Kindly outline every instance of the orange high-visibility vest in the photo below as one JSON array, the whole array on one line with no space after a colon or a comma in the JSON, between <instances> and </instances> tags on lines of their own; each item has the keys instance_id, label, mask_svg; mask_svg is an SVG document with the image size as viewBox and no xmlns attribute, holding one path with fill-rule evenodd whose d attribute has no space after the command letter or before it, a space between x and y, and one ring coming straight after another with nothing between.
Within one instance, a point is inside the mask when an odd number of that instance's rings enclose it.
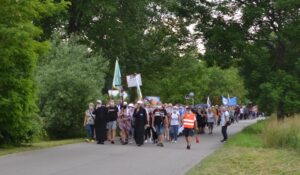
<instances>
[{"instance_id":1,"label":"orange high-visibility vest","mask_svg":"<svg viewBox=\"0 0 300 175\"><path fill-rule=\"evenodd\" d=\"M196 115L192 113L188 114L190 113L185 113L183 117L183 122L184 128L194 128L194 123L196 120Z\"/></svg>"}]
</instances>

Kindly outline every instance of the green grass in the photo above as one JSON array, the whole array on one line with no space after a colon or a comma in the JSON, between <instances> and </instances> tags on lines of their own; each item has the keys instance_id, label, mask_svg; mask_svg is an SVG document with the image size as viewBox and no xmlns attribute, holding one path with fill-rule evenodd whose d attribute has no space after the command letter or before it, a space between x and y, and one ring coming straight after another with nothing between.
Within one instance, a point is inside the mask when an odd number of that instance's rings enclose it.
<instances>
[{"instance_id":1,"label":"green grass","mask_svg":"<svg viewBox=\"0 0 300 175\"><path fill-rule=\"evenodd\" d=\"M300 117L299 115L295 117L286 118L282 123L282 121L278 121L276 118L272 118L266 125L266 126L263 130L263 137L265 145L269 147L278 148L286 148L298 150L300 153Z\"/></svg>"},{"instance_id":2,"label":"green grass","mask_svg":"<svg viewBox=\"0 0 300 175\"><path fill-rule=\"evenodd\" d=\"M252 175L300 175L300 152L292 147L285 145L285 147L272 146L266 142L266 134L270 139L270 132L276 133L277 126L273 123L270 127L270 121L261 121L246 128L240 133L234 136L220 149L197 165L188 172L187 175ZM278 133L282 130L278 129Z\"/></svg>"},{"instance_id":3,"label":"green grass","mask_svg":"<svg viewBox=\"0 0 300 175\"><path fill-rule=\"evenodd\" d=\"M66 140L42 141L30 144L23 144L19 146L4 146L0 147L0 156L16 153L30 151L47 148L52 147L59 146L63 145L76 143L83 142L84 139L64 139Z\"/></svg>"}]
</instances>

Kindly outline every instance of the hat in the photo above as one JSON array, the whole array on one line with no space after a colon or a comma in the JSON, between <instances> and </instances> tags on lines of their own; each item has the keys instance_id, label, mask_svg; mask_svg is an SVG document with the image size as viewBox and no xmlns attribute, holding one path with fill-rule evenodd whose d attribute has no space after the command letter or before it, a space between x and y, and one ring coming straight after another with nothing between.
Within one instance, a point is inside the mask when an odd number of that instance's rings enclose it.
<instances>
[{"instance_id":1,"label":"hat","mask_svg":"<svg viewBox=\"0 0 300 175\"><path fill-rule=\"evenodd\" d=\"M139 100L138 102L137 100L137 104L143 104L143 102Z\"/></svg>"},{"instance_id":2,"label":"hat","mask_svg":"<svg viewBox=\"0 0 300 175\"><path fill-rule=\"evenodd\" d=\"M127 106L129 107L133 107L134 109L134 105L131 103Z\"/></svg>"},{"instance_id":3,"label":"hat","mask_svg":"<svg viewBox=\"0 0 300 175\"><path fill-rule=\"evenodd\" d=\"M175 109L178 109L178 107L176 106L172 107Z\"/></svg>"},{"instance_id":4,"label":"hat","mask_svg":"<svg viewBox=\"0 0 300 175\"><path fill-rule=\"evenodd\" d=\"M123 105L127 105L127 102L125 101L124 100Z\"/></svg>"},{"instance_id":5,"label":"hat","mask_svg":"<svg viewBox=\"0 0 300 175\"><path fill-rule=\"evenodd\" d=\"M103 102L101 100L97 100L96 103L101 104Z\"/></svg>"}]
</instances>

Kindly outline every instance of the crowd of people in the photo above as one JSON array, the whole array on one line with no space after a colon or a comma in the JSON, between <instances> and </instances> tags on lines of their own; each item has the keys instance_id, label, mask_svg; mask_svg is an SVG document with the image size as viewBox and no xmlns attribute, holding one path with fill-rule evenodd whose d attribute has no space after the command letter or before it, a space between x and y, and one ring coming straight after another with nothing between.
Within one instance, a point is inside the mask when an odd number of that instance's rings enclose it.
<instances>
[{"instance_id":1,"label":"crowd of people","mask_svg":"<svg viewBox=\"0 0 300 175\"><path fill-rule=\"evenodd\" d=\"M117 105L112 99L108 104L104 104L101 100L97 100L96 105L90 102L88 110L86 110L84 120L84 127L86 128L87 136L86 142L92 142L97 141L97 144L104 144L105 140L115 145L117 130L120 137L120 141L122 145L135 142L137 146L141 146L145 143L153 143L160 147L164 147L164 142L178 143L178 136L184 135L187 145L186 149L191 149L192 137L195 134L204 134L207 126L209 135L213 134L214 125L221 125L223 138L221 142L228 140L227 132L227 128L232 122L237 122L244 117L243 107L239 108L238 106L234 107L219 106L203 107L196 108L190 106L166 104L159 103L154 106L150 106L150 104L146 104L142 101L138 101L136 104L124 102Z\"/></svg>"}]
</instances>

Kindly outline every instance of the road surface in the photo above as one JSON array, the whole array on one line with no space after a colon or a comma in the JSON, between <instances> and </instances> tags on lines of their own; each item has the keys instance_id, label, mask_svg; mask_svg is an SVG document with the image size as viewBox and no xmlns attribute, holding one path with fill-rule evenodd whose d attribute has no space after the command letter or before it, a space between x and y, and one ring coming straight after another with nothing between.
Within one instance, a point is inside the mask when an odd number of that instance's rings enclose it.
<instances>
[{"instance_id":1,"label":"road surface","mask_svg":"<svg viewBox=\"0 0 300 175\"><path fill-rule=\"evenodd\" d=\"M46 149L9 155L0 157L0 174L3 175L86 175L90 174L105 175L181 175L185 173L204 158L219 148L224 143L220 143L221 135L221 127L215 127L213 135L204 134L200 136L200 143L197 144L193 141L191 150L187 150L184 138L180 136L178 143L165 143L164 148L148 143L141 147L138 147L133 144L124 146L119 144L112 145L108 143L104 145L99 145L92 143L81 143L62 146ZM244 127L256 122L256 120L246 120L230 126L228 129L229 136L238 132Z\"/></svg>"}]
</instances>

